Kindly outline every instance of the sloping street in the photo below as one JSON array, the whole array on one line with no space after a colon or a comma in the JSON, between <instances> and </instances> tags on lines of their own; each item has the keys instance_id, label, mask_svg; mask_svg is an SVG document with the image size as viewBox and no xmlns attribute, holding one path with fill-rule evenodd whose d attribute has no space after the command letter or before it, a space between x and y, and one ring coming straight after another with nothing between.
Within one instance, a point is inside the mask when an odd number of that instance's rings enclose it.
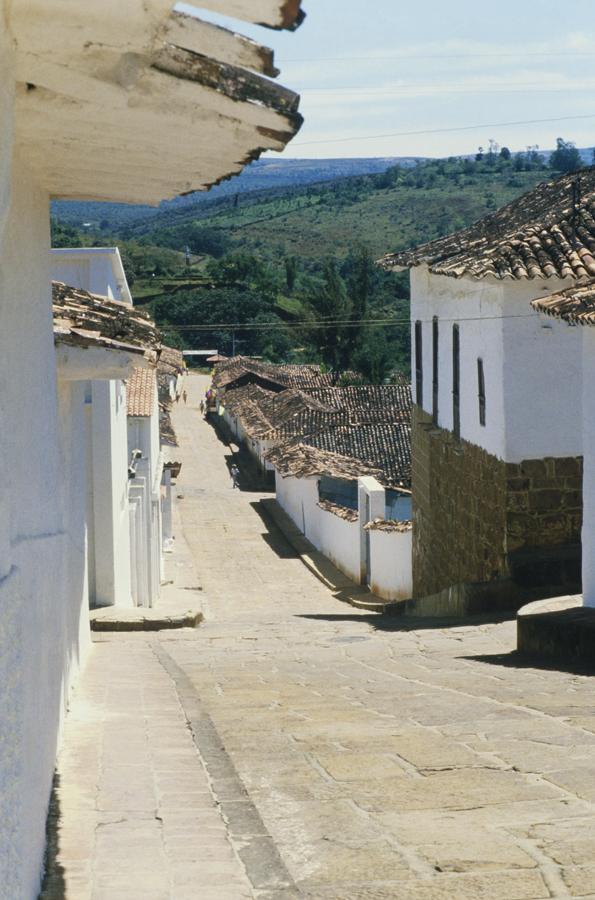
<instances>
[{"instance_id":1,"label":"sloping street","mask_svg":"<svg viewBox=\"0 0 595 900\"><path fill-rule=\"evenodd\" d=\"M239 490L233 490L228 468L231 450L199 415L198 404L209 380L193 375L187 379L188 403L173 410L183 466L177 489L184 536L190 547L203 600L204 623L197 629L134 635L105 634L98 641L67 721L56 796L53 873L43 897L239 900L244 897L331 900L435 900L459 898L517 900L559 897L595 897L595 702L591 679L574 673L530 668L514 654L516 624L435 623L377 616L343 605L305 568L280 533L261 516L258 493L242 470Z\"/></svg>"}]
</instances>

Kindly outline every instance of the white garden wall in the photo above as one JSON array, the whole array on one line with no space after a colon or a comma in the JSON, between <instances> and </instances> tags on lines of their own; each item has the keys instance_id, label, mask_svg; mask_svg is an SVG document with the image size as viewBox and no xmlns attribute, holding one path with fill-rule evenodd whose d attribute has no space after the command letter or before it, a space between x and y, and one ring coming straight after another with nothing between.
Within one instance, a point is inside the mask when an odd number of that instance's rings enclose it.
<instances>
[{"instance_id":1,"label":"white garden wall","mask_svg":"<svg viewBox=\"0 0 595 900\"><path fill-rule=\"evenodd\" d=\"M576 456L582 452L579 406L576 402L576 392L582 382L582 361L570 328L533 312L529 304L531 300L568 286L569 282L557 279L512 282L487 278L479 280L432 275L424 266L411 271L411 320L422 322L423 342L423 409L432 413L432 317L438 316L439 340L439 383L438 426L449 430L453 428L452 379L452 326L458 322L460 337L460 403L461 437L510 463L532 458ZM486 388L486 426L481 426L479 419L477 357L483 359ZM415 374L415 343L413 339L412 370Z\"/></svg>"},{"instance_id":2,"label":"white garden wall","mask_svg":"<svg viewBox=\"0 0 595 900\"><path fill-rule=\"evenodd\" d=\"M276 479L276 500L308 540L338 568L356 583L367 582L374 593L386 600L409 599L412 592L412 532L364 530L362 496L372 491L374 501L371 505L372 517L384 509L384 491L375 479L366 478L360 479L360 512L357 520L351 521L319 506L318 477L295 478L290 476L283 478L277 472ZM367 537L370 541L369 573L361 570Z\"/></svg>"},{"instance_id":3,"label":"white garden wall","mask_svg":"<svg viewBox=\"0 0 595 900\"><path fill-rule=\"evenodd\" d=\"M359 520L349 521L317 506L319 525L319 538L318 549L341 571L358 584L360 573L360 531Z\"/></svg>"},{"instance_id":4,"label":"white garden wall","mask_svg":"<svg viewBox=\"0 0 595 900\"><path fill-rule=\"evenodd\" d=\"M369 529L370 541L371 575L370 584L371 591L384 599L393 601L409 599L412 595L412 530L404 531L386 531L375 528Z\"/></svg>"}]
</instances>

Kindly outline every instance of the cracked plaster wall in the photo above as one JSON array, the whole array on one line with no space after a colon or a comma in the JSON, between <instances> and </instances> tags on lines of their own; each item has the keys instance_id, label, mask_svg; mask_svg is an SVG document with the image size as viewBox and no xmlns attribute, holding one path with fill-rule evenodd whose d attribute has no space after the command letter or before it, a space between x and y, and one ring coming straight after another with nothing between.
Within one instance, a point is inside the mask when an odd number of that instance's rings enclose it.
<instances>
[{"instance_id":1,"label":"cracked plaster wall","mask_svg":"<svg viewBox=\"0 0 595 900\"><path fill-rule=\"evenodd\" d=\"M75 431L61 432L52 323L49 260L49 197L12 158L12 76L8 68L11 53L4 53L9 43L0 6L0 333L3 342L0 357L0 525L0 724L2 739L0 759L0 793L3 802L0 823L0 881L2 896L27 900L37 897L45 844L45 819L67 695L83 658L88 637L84 572L85 538L80 516L73 518L78 484L76 425L69 420ZM67 421L71 398L67 392L59 399L62 422Z\"/></svg>"}]
</instances>

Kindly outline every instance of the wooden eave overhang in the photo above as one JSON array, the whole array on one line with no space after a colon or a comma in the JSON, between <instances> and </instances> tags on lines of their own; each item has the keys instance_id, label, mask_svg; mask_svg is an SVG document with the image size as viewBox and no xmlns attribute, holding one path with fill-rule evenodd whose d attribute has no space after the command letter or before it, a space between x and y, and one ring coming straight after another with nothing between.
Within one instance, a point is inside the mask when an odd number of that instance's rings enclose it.
<instances>
[{"instance_id":1,"label":"wooden eave overhang","mask_svg":"<svg viewBox=\"0 0 595 900\"><path fill-rule=\"evenodd\" d=\"M282 150L302 125L297 94L269 80L276 72L271 51L235 33L173 10L172 0L149 0L133 4L104 0L100 6L80 0L17 0L10 5L9 26L15 38L17 75L16 136L17 155L26 163L36 181L57 198L80 198L155 204L167 197L207 188L233 175L266 150ZM301 0L214 0L204 5L222 13L279 28L293 28L300 20Z\"/></svg>"}]
</instances>

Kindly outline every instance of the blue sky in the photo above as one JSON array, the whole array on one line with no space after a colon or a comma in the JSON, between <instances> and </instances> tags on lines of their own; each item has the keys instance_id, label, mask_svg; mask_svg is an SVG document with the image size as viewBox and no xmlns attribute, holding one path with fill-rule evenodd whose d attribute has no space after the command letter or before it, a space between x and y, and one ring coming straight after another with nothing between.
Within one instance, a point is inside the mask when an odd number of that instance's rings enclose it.
<instances>
[{"instance_id":1,"label":"blue sky","mask_svg":"<svg viewBox=\"0 0 595 900\"><path fill-rule=\"evenodd\" d=\"M532 143L548 149L559 135L587 147L595 145L595 18L592 0L493 0L417 0L303 0L307 18L297 33L280 33L200 12L204 17L236 29L274 48L281 82L300 93L305 125L283 155L294 158L428 155L443 156L472 152L492 138L516 151ZM445 130L478 125L482 127L465 131ZM531 120L531 124L505 125Z\"/></svg>"}]
</instances>

